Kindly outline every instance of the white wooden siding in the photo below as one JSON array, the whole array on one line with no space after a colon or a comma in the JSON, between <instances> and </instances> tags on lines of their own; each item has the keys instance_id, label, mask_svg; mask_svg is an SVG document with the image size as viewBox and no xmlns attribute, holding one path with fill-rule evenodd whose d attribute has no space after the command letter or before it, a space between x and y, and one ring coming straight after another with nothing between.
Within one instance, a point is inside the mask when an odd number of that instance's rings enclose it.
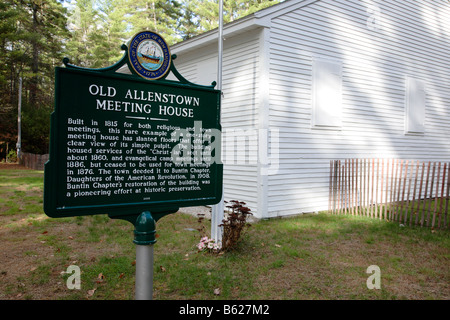
<instances>
[{"instance_id":1,"label":"white wooden siding","mask_svg":"<svg viewBox=\"0 0 450 320\"><path fill-rule=\"evenodd\" d=\"M222 158L224 165L224 199L244 201L256 215L258 204L258 170L257 159L258 149L257 145L258 139L258 113L256 109L256 102L258 98L259 76L259 30L254 30L224 41L222 88L223 95L222 104L221 122L223 131L222 142L223 147ZM217 60L217 43L208 46L190 53L179 55L175 62L178 71L188 80L195 83L208 84L217 80L217 63L213 67L213 62ZM209 73L211 80L207 80Z\"/></svg>"},{"instance_id":2,"label":"white wooden siding","mask_svg":"<svg viewBox=\"0 0 450 320\"><path fill-rule=\"evenodd\" d=\"M450 161L450 69L450 4L446 1L394 1L322 0L272 19L270 45L270 107L269 126L280 130L280 166L277 174L268 177L268 212L270 217L323 210L327 209L329 160L353 157L392 157L406 159ZM342 61L342 127L338 130L326 130L311 128L312 114L312 83L314 58L330 58ZM426 86L426 104L423 134L405 134L406 77L422 79Z\"/></svg>"},{"instance_id":3,"label":"white wooden siding","mask_svg":"<svg viewBox=\"0 0 450 320\"><path fill-rule=\"evenodd\" d=\"M236 155L235 161L227 161L224 157L224 197L227 201L233 199L246 202L249 207L257 214L258 193L257 184L258 176L257 167L257 136L258 114L256 109L257 93L259 84L258 80L259 72L259 33L255 31L235 38L231 41L226 40L224 44L223 69L223 81L222 90L224 95L222 102L222 126L225 138L234 136L240 132L245 133L240 138L240 143L244 142L246 146L242 150L239 143L224 143L224 156L231 147Z\"/></svg>"}]
</instances>

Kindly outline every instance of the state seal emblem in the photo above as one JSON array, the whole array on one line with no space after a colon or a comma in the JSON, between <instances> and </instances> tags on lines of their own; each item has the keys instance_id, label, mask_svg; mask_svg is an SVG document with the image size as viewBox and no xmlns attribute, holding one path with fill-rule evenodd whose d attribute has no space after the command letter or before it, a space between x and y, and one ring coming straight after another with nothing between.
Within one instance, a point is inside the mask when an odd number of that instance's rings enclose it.
<instances>
[{"instance_id":1,"label":"state seal emblem","mask_svg":"<svg viewBox=\"0 0 450 320\"><path fill-rule=\"evenodd\" d=\"M151 80L159 79L165 76L170 69L171 57L169 47L163 38L157 33L149 31L144 31L135 35L130 42L128 52L130 63L135 72L144 78Z\"/></svg>"}]
</instances>

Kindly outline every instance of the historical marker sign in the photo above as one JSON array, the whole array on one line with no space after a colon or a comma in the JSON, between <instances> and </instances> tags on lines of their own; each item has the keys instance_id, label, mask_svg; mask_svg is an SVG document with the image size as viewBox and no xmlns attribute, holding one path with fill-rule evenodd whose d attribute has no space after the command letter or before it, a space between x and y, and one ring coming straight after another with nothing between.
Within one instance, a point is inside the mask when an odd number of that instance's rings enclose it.
<instances>
[{"instance_id":1,"label":"historical marker sign","mask_svg":"<svg viewBox=\"0 0 450 320\"><path fill-rule=\"evenodd\" d=\"M143 31L134 36L128 46L121 46L126 52L122 60L112 66L101 69L87 69L69 65L65 58L66 68L55 68L55 109L51 116L50 159L45 165L44 184L44 211L50 218L97 214L107 214L112 218L124 219L134 224L134 242L136 246L136 299L151 299L153 280L153 245L156 241L155 222L163 216L177 211L179 207L214 204L221 200L223 167L220 161L221 139L220 114L220 91L210 86L195 85L182 77L175 68L167 44L158 34L148 31ZM119 74L115 71L127 63L132 75ZM170 70L179 81L165 80Z\"/></svg>"},{"instance_id":2,"label":"historical marker sign","mask_svg":"<svg viewBox=\"0 0 450 320\"><path fill-rule=\"evenodd\" d=\"M165 80L149 81L149 73L140 76L69 68L56 68L56 83L55 108L51 120L50 159L45 166L44 210L50 217L60 217L106 213L113 215L138 214L144 210L161 210L186 206L214 204L220 201L222 190L222 166L220 162L220 92L210 87L193 86ZM144 37L144 47L135 46L146 53L153 40Z\"/></svg>"}]
</instances>

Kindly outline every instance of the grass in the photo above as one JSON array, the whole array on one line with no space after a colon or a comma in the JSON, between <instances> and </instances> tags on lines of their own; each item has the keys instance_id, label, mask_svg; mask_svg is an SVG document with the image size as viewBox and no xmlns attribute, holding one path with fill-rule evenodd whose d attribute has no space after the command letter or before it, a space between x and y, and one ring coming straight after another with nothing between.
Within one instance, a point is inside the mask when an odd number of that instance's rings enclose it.
<instances>
[{"instance_id":1,"label":"grass","mask_svg":"<svg viewBox=\"0 0 450 320\"><path fill-rule=\"evenodd\" d=\"M154 248L154 300L177 299L227 299L231 300L248 299L290 300L307 299L320 300L348 299L357 300L380 299L384 300L409 299L450 299L450 237L448 231L416 227L402 227L398 224L361 217L320 214L262 221L253 224L244 235L236 250L217 255L197 251L196 245L200 239L197 218L180 212L162 218L157 224L158 241ZM0 299L82 299L101 300L134 299L135 246L133 242L133 226L128 222L110 219L104 215L54 219L46 217L42 210L42 172L29 170L0 170ZM368 290L366 283L369 274L365 272L370 265L379 265L381 272L381 290ZM69 290L65 284L71 274L64 273L70 265L78 265L81 271L81 289ZM209 221L204 221L205 228L209 229Z\"/></svg>"},{"instance_id":2,"label":"grass","mask_svg":"<svg viewBox=\"0 0 450 320\"><path fill-rule=\"evenodd\" d=\"M444 217L445 208L448 206L444 198L438 198L437 200L434 198L426 198L428 199L423 199L406 202L398 202L386 205L387 204L378 204L377 207L367 208L367 207L356 209L362 211L362 215L372 216L376 218L382 217L382 219L386 219L385 214L389 215L387 219L407 225L414 225L431 227L436 228L444 228L446 221L447 223L447 228L450 225L447 217Z\"/></svg>"}]
</instances>

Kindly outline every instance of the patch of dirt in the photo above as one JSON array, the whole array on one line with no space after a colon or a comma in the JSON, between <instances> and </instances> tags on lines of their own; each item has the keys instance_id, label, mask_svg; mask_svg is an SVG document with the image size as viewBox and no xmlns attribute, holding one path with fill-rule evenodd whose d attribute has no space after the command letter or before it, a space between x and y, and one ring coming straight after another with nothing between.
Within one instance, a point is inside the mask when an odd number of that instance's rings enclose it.
<instances>
[{"instance_id":1,"label":"patch of dirt","mask_svg":"<svg viewBox=\"0 0 450 320\"><path fill-rule=\"evenodd\" d=\"M64 299L74 293L67 288L63 274L71 264L81 266L92 263L107 252L112 257L121 253L121 246L109 245L101 240L97 242L78 241L78 237L84 237L87 228L86 224L82 225L72 222L49 223L42 227L33 226L33 222L49 219L44 214L32 219L22 215L8 216L11 221L6 225L0 227L0 300L53 300ZM130 227L130 237L132 236Z\"/></svg>"},{"instance_id":2,"label":"patch of dirt","mask_svg":"<svg viewBox=\"0 0 450 320\"><path fill-rule=\"evenodd\" d=\"M33 299L45 299L46 297L41 295L33 288L31 294L28 289L30 288L26 283L28 279L32 278L32 273L36 271L40 261L44 260L53 255L53 249L45 245L36 239L36 235L32 234L25 234L22 232L15 232L13 239L8 233L9 240L5 239L6 232L0 229L0 259L1 263L0 270L0 277L1 281L0 288L0 299L21 299L25 298L24 292L32 295ZM47 288L40 292L48 292Z\"/></svg>"},{"instance_id":3,"label":"patch of dirt","mask_svg":"<svg viewBox=\"0 0 450 320\"><path fill-rule=\"evenodd\" d=\"M42 242L38 239L39 235L35 232L30 232L26 226L28 223L25 218L13 221L7 226L0 227L0 299L23 299L25 296L24 292L28 293L28 279L32 278L32 273L36 271L41 262L49 259L53 254L54 249ZM40 299L45 298L34 293L32 298ZM47 288L41 292L48 292Z\"/></svg>"}]
</instances>

